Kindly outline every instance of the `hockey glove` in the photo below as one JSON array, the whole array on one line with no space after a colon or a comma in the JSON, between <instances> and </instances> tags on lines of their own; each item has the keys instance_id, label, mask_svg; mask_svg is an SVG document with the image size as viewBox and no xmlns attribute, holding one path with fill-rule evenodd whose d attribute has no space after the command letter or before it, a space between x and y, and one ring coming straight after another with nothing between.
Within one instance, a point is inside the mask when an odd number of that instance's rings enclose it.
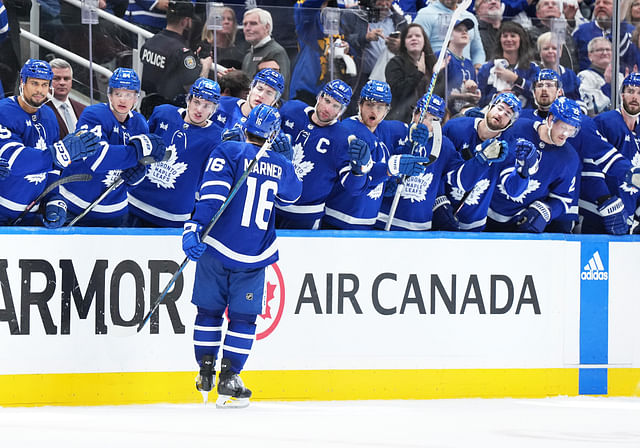
<instances>
[{"instance_id":1,"label":"hockey glove","mask_svg":"<svg viewBox=\"0 0 640 448\"><path fill-rule=\"evenodd\" d=\"M493 163L498 163L504 161L508 153L508 145L506 141L501 141L491 138L476 146L475 151L475 157L483 163L490 165Z\"/></svg>"},{"instance_id":2,"label":"hockey glove","mask_svg":"<svg viewBox=\"0 0 640 448\"><path fill-rule=\"evenodd\" d=\"M0 181L5 179L10 175L10 171L9 164L7 160L3 158L0 158Z\"/></svg>"},{"instance_id":3,"label":"hockey glove","mask_svg":"<svg viewBox=\"0 0 640 448\"><path fill-rule=\"evenodd\" d=\"M536 173L538 170L538 152L534 144L527 140L519 137L516 141L515 150L514 150L516 161L516 168L521 177L525 178Z\"/></svg>"},{"instance_id":4,"label":"hockey glove","mask_svg":"<svg viewBox=\"0 0 640 448\"><path fill-rule=\"evenodd\" d=\"M135 149L138 162L146 165L157 162L164 161L166 156L171 156L166 150L166 146L162 138L154 134L140 134L130 138L128 145Z\"/></svg>"},{"instance_id":5,"label":"hockey glove","mask_svg":"<svg viewBox=\"0 0 640 448\"><path fill-rule=\"evenodd\" d=\"M45 227L52 229L61 227L66 222L67 206L65 202L61 197L56 195L47 202L45 208L45 212L42 217L42 221Z\"/></svg>"},{"instance_id":6,"label":"hockey glove","mask_svg":"<svg viewBox=\"0 0 640 448\"><path fill-rule=\"evenodd\" d=\"M421 123L417 124L414 123L410 128L409 135L409 139L412 143L423 147L426 146L427 142L429 138L429 131L427 126Z\"/></svg>"},{"instance_id":7,"label":"hockey glove","mask_svg":"<svg viewBox=\"0 0 640 448\"><path fill-rule=\"evenodd\" d=\"M542 233L551 219L551 212L547 205L540 201L534 201L523 213L517 216L517 228L519 232L538 233Z\"/></svg>"},{"instance_id":8,"label":"hockey glove","mask_svg":"<svg viewBox=\"0 0 640 448\"><path fill-rule=\"evenodd\" d=\"M365 141L358 138L352 138L349 144L348 152L351 163L352 172L358 175L367 174L373 166L373 162L371 157L371 153L368 145Z\"/></svg>"},{"instance_id":9,"label":"hockey glove","mask_svg":"<svg viewBox=\"0 0 640 448\"><path fill-rule=\"evenodd\" d=\"M640 167L632 167L625 175L624 180L628 185L632 185L635 187L640 188Z\"/></svg>"},{"instance_id":10,"label":"hockey glove","mask_svg":"<svg viewBox=\"0 0 640 448\"><path fill-rule=\"evenodd\" d=\"M455 231L459 230L459 221L454 215L454 211L452 205L447 197L443 195L436 198L433 209L433 213L432 220L433 230Z\"/></svg>"},{"instance_id":11,"label":"hockey glove","mask_svg":"<svg viewBox=\"0 0 640 448\"><path fill-rule=\"evenodd\" d=\"M629 231L629 227L627 221L628 216L625 212L624 205L621 199L615 196L611 196L602 201L598 208L599 213L603 219L603 224L605 229L608 234L617 235L621 235L625 234Z\"/></svg>"},{"instance_id":12,"label":"hockey glove","mask_svg":"<svg viewBox=\"0 0 640 448\"><path fill-rule=\"evenodd\" d=\"M222 132L222 142L228 141L232 141L243 142L244 140L244 130L240 127L237 126L232 128L226 129Z\"/></svg>"},{"instance_id":13,"label":"hockey glove","mask_svg":"<svg viewBox=\"0 0 640 448\"><path fill-rule=\"evenodd\" d=\"M183 250L188 258L193 261L198 261L198 260L206 250L207 245L201 241L200 234L202 231L202 225L192 221L187 221L184 225L182 240L182 244Z\"/></svg>"},{"instance_id":14,"label":"hockey glove","mask_svg":"<svg viewBox=\"0 0 640 448\"><path fill-rule=\"evenodd\" d=\"M429 158L415 156L406 154L402 155L394 155L389 158L388 165L388 171L393 176L401 175L412 176L417 176L423 173L427 169L423 164L429 162Z\"/></svg>"},{"instance_id":15,"label":"hockey glove","mask_svg":"<svg viewBox=\"0 0 640 448\"><path fill-rule=\"evenodd\" d=\"M69 134L61 140L47 147L52 155L55 165L61 168L65 168L72 162L92 155L100 149L100 139L92 132L82 130L73 134Z\"/></svg>"},{"instance_id":16,"label":"hockey glove","mask_svg":"<svg viewBox=\"0 0 640 448\"><path fill-rule=\"evenodd\" d=\"M284 156L288 160L293 160L293 150L290 141L289 137L284 133L280 132L276 138L273 141L271 145L271 150Z\"/></svg>"},{"instance_id":17,"label":"hockey glove","mask_svg":"<svg viewBox=\"0 0 640 448\"><path fill-rule=\"evenodd\" d=\"M145 177L147 172L147 166L140 163L139 162L136 166L123 170L120 175L123 180L127 185L131 186L135 186L141 183Z\"/></svg>"}]
</instances>

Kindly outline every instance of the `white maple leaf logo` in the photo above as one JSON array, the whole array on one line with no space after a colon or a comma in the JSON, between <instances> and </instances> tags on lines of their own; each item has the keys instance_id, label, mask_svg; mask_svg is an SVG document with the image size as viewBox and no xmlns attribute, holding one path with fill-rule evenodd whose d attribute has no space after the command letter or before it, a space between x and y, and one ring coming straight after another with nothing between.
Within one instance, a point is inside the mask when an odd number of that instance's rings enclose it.
<instances>
[{"instance_id":1,"label":"white maple leaf logo","mask_svg":"<svg viewBox=\"0 0 640 448\"><path fill-rule=\"evenodd\" d=\"M40 137L37 142L35 146L35 148L41 150L45 150L47 149L47 145L44 139L45 138Z\"/></svg>"},{"instance_id":2,"label":"white maple leaf logo","mask_svg":"<svg viewBox=\"0 0 640 448\"><path fill-rule=\"evenodd\" d=\"M539 181L535 179L530 178L527 187L523 193L516 197L512 197L507 194L503 185L499 183L498 187L499 191L510 200L514 201L514 202L522 204L524 200L528 194L537 190L541 185Z\"/></svg>"},{"instance_id":3,"label":"white maple leaf logo","mask_svg":"<svg viewBox=\"0 0 640 448\"><path fill-rule=\"evenodd\" d=\"M382 196L384 185L384 183L380 183L373 189L368 192L367 195L370 199L376 200L380 198Z\"/></svg>"},{"instance_id":4,"label":"white maple leaf logo","mask_svg":"<svg viewBox=\"0 0 640 448\"><path fill-rule=\"evenodd\" d=\"M310 161L303 161L304 157L304 153L301 143L298 143L293 146L293 158L292 162L295 169L296 175L299 180L303 180L304 176L313 170L314 166L314 163Z\"/></svg>"},{"instance_id":5,"label":"white maple leaf logo","mask_svg":"<svg viewBox=\"0 0 640 448\"><path fill-rule=\"evenodd\" d=\"M433 172L424 173L417 176L413 176L406 179L401 195L402 199L408 199L412 202L423 202L426 198L426 193L433 180Z\"/></svg>"},{"instance_id":6,"label":"white maple leaf logo","mask_svg":"<svg viewBox=\"0 0 640 448\"><path fill-rule=\"evenodd\" d=\"M167 151L171 151L171 157L166 161L155 163L149 166L147 176L152 183L156 184L158 188L173 189L175 188L175 182L179 176L185 172L188 167L188 164L181 162L177 163L177 151L175 145L170 145L167 149Z\"/></svg>"},{"instance_id":7,"label":"white maple leaf logo","mask_svg":"<svg viewBox=\"0 0 640 448\"><path fill-rule=\"evenodd\" d=\"M639 191L638 188L634 187L633 185L629 185L627 182L623 182L620 186L620 189L630 194L635 194ZM640 153L636 152L634 156L631 161L633 167L639 167L640 165Z\"/></svg>"},{"instance_id":8,"label":"white maple leaf logo","mask_svg":"<svg viewBox=\"0 0 640 448\"><path fill-rule=\"evenodd\" d=\"M479 204L481 197L491 184L490 180L485 178L478 181L473 188L468 196L465 200L465 205L475 205ZM457 187L452 187L451 195L455 200L459 201L464 197L465 191Z\"/></svg>"},{"instance_id":9,"label":"white maple leaf logo","mask_svg":"<svg viewBox=\"0 0 640 448\"><path fill-rule=\"evenodd\" d=\"M106 173L105 177L102 181L102 182L107 188L109 187L115 182L119 179L120 175L122 172L122 170L111 170Z\"/></svg>"},{"instance_id":10,"label":"white maple leaf logo","mask_svg":"<svg viewBox=\"0 0 640 448\"><path fill-rule=\"evenodd\" d=\"M35 184L36 185L46 180L46 173L39 173L37 174L33 174L27 175L23 178L31 183Z\"/></svg>"}]
</instances>

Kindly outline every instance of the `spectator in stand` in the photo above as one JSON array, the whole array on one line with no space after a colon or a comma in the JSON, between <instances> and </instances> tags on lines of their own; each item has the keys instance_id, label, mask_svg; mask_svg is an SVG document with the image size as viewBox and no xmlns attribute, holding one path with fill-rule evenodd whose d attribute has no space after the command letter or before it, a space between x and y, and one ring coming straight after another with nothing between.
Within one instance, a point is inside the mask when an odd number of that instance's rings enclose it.
<instances>
[{"instance_id":1,"label":"spectator in stand","mask_svg":"<svg viewBox=\"0 0 640 448\"><path fill-rule=\"evenodd\" d=\"M611 42L611 29L613 0L596 0L593 12L592 21L581 25L574 31L573 36L577 49L579 61L579 66L578 70L586 70L592 63L590 59L588 48L589 43L596 37L605 37ZM620 71L624 72L626 68L632 70L635 63L635 52L633 48L632 40L633 26L623 20L620 24Z\"/></svg>"},{"instance_id":2,"label":"spectator in stand","mask_svg":"<svg viewBox=\"0 0 640 448\"><path fill-rule=\"evenodd\" d=\"M602 112L609 110L611 105L612 51L612 43L605 37L596 37L588 44L588 53L591 64L587 69L577 73L581 82L579 91L582 100L586 106L588 115L592 117ZM618 74L620 85L624 77L619 72Z\"/></svg>"},{"instance_id":3,"label":"spectator in stand","mask_svg":"<svg viewBox=\"0 0 640 448\"><path fill-rule=\"evenodd\" d=\"M485 55L490 55L493 50L499 44L499 30L503 19L502 4L501 0L475 0L475 14L478 21L478 31L480 35Z\"/></svg>"},{"instance_id":4,"label":"spectator in stand","mask_svg":"<svg viewBox=\"0 0 640 448\"><path fill-rule=\"evenodd\" d=\"M398 55L392 58L387 64L385 72L386 79L391 88L392 97L391 104L391 110L388 117L389 120L399 120L407 123L411 118L412 114L411 108L424 93L432 75L432 70L436 59L425 32L419 24L412 24L403 30L400 36L400 47Z\"/></svg>"},{"instance_id":5,"label":"spectator in stand","mask_svg":"<svg viewBox=\"0 0 640 448\"><path fill-rule=\"evenodd\" d=\"M557 32L558 34L554 40L556 43L562 41L562 47L560 51L560 64L572 70L576 70L578 66L577 54L571 32L573 31L562 17L559 0L539 0L536 6L536 20L533 21L533 27L528 30L532 47L536 47L538 37L542 34L548 32Z\"/></svg>"},{"instance_id":6,"label":"spectator in stand","mask_svg":"<svg viewBox=\"0 0 640 448\"><path fill-rule=\"evenodd\" d=\"M625 21L630 24L637 29L640 24L640 0L633 0L629 8L625 17Z\"/></svg>"},{"instance_id":7,"label":"spectator in stand","mask_svg":"<svg viewBox=\"0 0 640 448\"><path fill-rule=\"evenodd\" d=\"M521 25L511 21L501 23L499 43L493 54L493 59L482 66L478 73L478 82L482 95L480 102L481 107L487 105L496 93L505 92L513 92L521 100L523 108L533 104L531 91L532 83L539 69L531 60L531 55L528 35Z\"/></svg>"},{"instance_id":8,"label":"spectator in stand","mask_svg":"<svg viewBox=\"0 0 640 448\"><path fill-rule=\"evenodd\" d=\"M433 50L437 52L441 50L447 27L450 21L450 17L457 6L457 0L438 0L430 3L419 11L417 15L414 23L420 24L423 27L432 46ZM486 57L481 38L477 26L477 20L475 16L468 11L463 11L459 19L470 18L474 23L474 28L470 34L470 45L464 50L464 57L471 60L477 69L486 62Z\"/></svg>"},{"instance_id":9,"label":"spectator in stand","mask_svg":"<svg viewBox=\"0 0 640 448\"><path fill-rule=\"evenodd\" d=\"M573 100L580 100L580 91L579 93L580 80L574 71L562 65L558 64L558 47L553 39L554 37L550 31L539 36L537 42L537 47L540 57L540 61L539 65L541 69L544 68L550 69L559 74L565 96Z\"/></svg>"},{"instance_id":10,"label":"spectator in stand","mask_svg":"<svg viewBox=\"0 0 640 448\"><path fill-rule=\"evenodd\" d=\"M481 96L481 92L478 88L476 73L471 60L464 58L463 53L464 49L469 43L469 32L475 24L469 19L458 20L453 30L445 58L446 63L437 79L435 91L439 96L445 98L450 115L456 115L464 108L477 106Z\"/></svg>"},{"instance_id":11,"label":"spectator in stand","mask_svg":"<svg viewBox=\"0 0 640 448\"><path fill-rule=\"evenodd\" d=\"M61 139L75 131L77 121L85 107L82 103L74 100L69 97L73 84L73 71L71 65L65 60L57 58L50 61L50 65L53 72L52 86L53 90L53 95L45 105L49 107L53 110L59 125Z\"/></svg>"},{"instance_id":12,"label":"spectator in stand","mask_svg":"<svg viewBox=\"0 0 640 448\"><path fill-rule=\"evenodd\" d=\"M226 68L230 68L241 69L243 59L245 52L245 48L236 43L236 37L238 26L236 16L234 10L228 6L222 9L222 30L216 30L216 59L214 62ZM200 51L200 58L204 55L210 55L214 58L214 30L207 29L206 24L202 30L201 42L199 43Z\"/></svg>"},{"instance_id":13,"label":"spectator in stand","mask_svg":"<svg viewBox=\"0 0 640 448\"><path fill-rule=\"evenodd\" d=\"M254 8L245 12L243 19L243 31L245 39L250 45L250 49L246 53L242 63L242 70L249 75L256 73L258 63L263 59L271 58L277 60L280 67L280 72L283 76L285 81L285 90L283 94L283 99L288 97L288 88L291 75L289 58L284 48L271 37L273 29L273 22L271 14L266 10L259 8Z\"/></svg>"},{"instance_id":14,"label":"spectator in stand","mask_svg":"<svg viewBox=\"0 0 640 448\"><path fill-rule=\"evenodd\" d=\"M155 34L159 32L166 27L167 23L166 16L169 6L170 0L129 0L129 4L125 15L125 19Z\"/></svg>"}]
</instances>

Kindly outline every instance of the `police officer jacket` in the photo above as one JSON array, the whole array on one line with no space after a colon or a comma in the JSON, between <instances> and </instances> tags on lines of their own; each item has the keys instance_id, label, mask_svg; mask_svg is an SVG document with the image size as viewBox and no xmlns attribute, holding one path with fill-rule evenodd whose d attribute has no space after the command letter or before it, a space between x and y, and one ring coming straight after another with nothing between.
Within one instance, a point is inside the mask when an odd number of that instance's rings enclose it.
<instances>
[{"instance_id":1,"label":"police officer jacket","mask_svg":"<svg viewBox=\"0 0 640 448\"><path fill-rule=\"evenodd\" d=\"M201 65L196 55L188 48L188 44L181 34L164 29L145 42L142 48L140 57L143 64L142 87L146 94L157 93L169 101L173 100L175 96L186 92L183 86L189 86L197 79L201 71Z\"/></svg>"}]
</instances>

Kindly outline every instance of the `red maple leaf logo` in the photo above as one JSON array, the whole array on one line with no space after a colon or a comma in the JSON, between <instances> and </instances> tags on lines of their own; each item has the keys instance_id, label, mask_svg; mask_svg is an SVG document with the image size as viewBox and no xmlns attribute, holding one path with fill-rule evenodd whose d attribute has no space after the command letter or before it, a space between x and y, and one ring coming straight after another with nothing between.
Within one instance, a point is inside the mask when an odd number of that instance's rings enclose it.
<instances>
[{"instance_id":1,"label":"red maple leaf logo","mask_svg":"<svg viewBox=\"0 0 640 448\"><path fill-rule=\"evenodd\" d=\"M266 299L265 312L259 316L264 319L272 319L270 303L275 297L275 290L277 285L267 282L267 292Z\"/></svg>"}]
</instances>

